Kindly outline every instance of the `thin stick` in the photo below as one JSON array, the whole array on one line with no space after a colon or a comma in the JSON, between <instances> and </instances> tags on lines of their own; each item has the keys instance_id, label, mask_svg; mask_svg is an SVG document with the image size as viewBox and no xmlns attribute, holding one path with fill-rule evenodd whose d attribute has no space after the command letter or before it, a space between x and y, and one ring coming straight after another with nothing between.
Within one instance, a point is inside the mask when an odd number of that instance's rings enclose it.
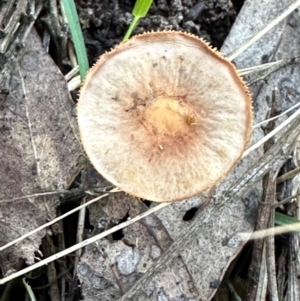
<instances>
[{"instance_id":1,"label":"thin stick","mask_svg":"<svg viewBox=\"0 0 300 301\"><path fill-rule=\"evenodd\" d=\"M274 235L285 234L291 232L295 232L300 231L300 222L296 223L295 223L287 225L274 227L263 230L257 231L252 233L249 239L249 233L245 232L236 234L242 239L249 240L263 239L261 238L263 238Z\"/></svg>"},{"instance_id":2,"label":"thin stick","mask_svg":"<svg viewBox=\"0 0 300 301\"><path fill-rule=\"evenodd\" d=\"M83 236L85 220L86 210L86 206L85 206L79 211L77 228L76 239L76 243L81 243L83 240ZM77 272L77 267L82 254L82 249L77 249L75 255L74 264L73 275L73 279L75 279ZM84 204L86 203L86 197L84 197L81 202Z\"/></svg>"},{"instance_id":3,"label":"thin stick","mask_svg":"<svg viewBox=\"0 0 300 301\"><path fill-rule=\"evenodd\" d=\"M74 76L78 74L79 70L79 66L78 65L76 66L68 73L64 76L64 77L66 81L70 81Z\"/></svg>"},{"instance_id":4,"label":"thin stick","mask_svg":"<svg viewBox=\"0 0 300 301\"><path fill-rule=\"evenodd\" d=\"M281 206L292 201L294 199L295 199L300 196L300 193L293 195L282 200L272 205L272 208L276 208Z\"/></svg>"},{"instance_id":5,"label":"thin stick","mask_svg":"<svg viewBox=\"0 0 300 301\"><path fill-rule=\"evenodd\" d=\"M246 157L249 153L256 149L271 138L286 126L294 119L299 115L300 115L300 109L299 109L287 119L281 124L268 134L265 136L260 140L249 148L243 153L242 158Z\"/></svg>"},{"instance_id":6,"label":"thin stick","mask_svg":"<svg viewBox=\"0 0 300 301\"><path fill-rule=\"evenodd\" d=\"M227 58L231 61L244 51L254 43L258 40L271 29L291 13L299 6L300 6L300 0L297 0L296 2L292 4L289 8L276 18L273 20L253 37L230 55Z\"/></svg>"},{"instance_id":7,"label":"thin stick","mask_svg":"<svg viewBox=\"0 0 300 301\"><path fill-rule=\"evenodd\" d=\"M25 195L20 197L16 197L9 199L4 199L0 200L0 204L2 203L13 202L15 201L24 199L29 198L34 198L44 196L56 195L60 194L69 193L69 191L67 190L56 190L58 191L54 191L39 193L29 195Z\"/></svg>"},{"instance_id":8,"label":"thin stick","mask_svg":"<svg viewBox=\"0 0 300 301\"><path fill-rule=\"evenodd\" d=\"M271 68L272 67L279 65L284 61L282 60L277 60L279 61L271 62L267 63L251 67L240 69L237 70L240 76L248 75L248 74L259 71L267 70Z\"/></svg>"},{"instance_id":9,"label":"thin stick","mask_svg":"<svg viewBox=\"0 0 300 301\"><path fill-rule=\"evenodd\" d=\"M17 272L2 279L0 279L0 285L1 285L9 281L27 273L49 263L60 258L77 250L88 245L113 233L128 226L145 217L169 205L171 203L162 203L157 206L137 216L110 229L91 238L85 240L80 243L66 249L39 262L22 270Z\"/></svg>"},{"instance_id":10,"label":"thin stick","mask_svg":"<svg viewBox=\"0 0 300 301\"><path fill-rule=\"evenodd\" d=\"M279 301L278 295L278 291L276 279L276 270L275 265L276 267L275 252L275 244L274 235L270 235L270 236L266 238L266 260L268 275L268 288L270 301ZM271 210L270 215L269 226L273 227L274 230L274 214L275 216L274 210ZM272 199L275 199L275 189L272 196Z\"/></svg>"},{"instance_id":11,"label":"thin stick","mask_svg":"<svg viewBox=\"0 0 300 301\"><path fill-rule=\"evenodd\" d=\"M300 106L300 102L298 103L297 103L282 113L278 115L271 118L265 120L254 125L253 128L255 128L261 125L269 122L270 121L275 120L293 110L299 106Z\"/></svg>"},{"instance_id":12,"label":"thin stick","mask_svg":"<svg viewBox=\"0 0 300 301\"><path fill-rule=\"evenodd\" d=\"M39 227L31 231L16 239L1 247L0 246L0 251L1 251L21 241L35 233L51 225L68 216L84 207L85 207L109 195L109 193L119 192L121 190L115 189L113 189L107 193L96 198L95 198L88 202L75 208L72 210L66 213Z\"/></svg>"},{"instance_id":13,"label":"thin stick","mask_svg":"<svg viewBox=\"0 0 300 301\"><path fill-rule=\"evenodd\" d=\"M281 183L296 176L296 175L300 173L300 167L297 168L288 172L277 178L277 184Z\"/></svg>"},{"instance_id":14,"label":"thin stick","mask_svg":"<svg viewBox=\"0 0 300 301\"><path fill-rule=\"evenodd\" d=\"M79 75L74 77L68 82L68 91L72 91L80 87L81 83L81 80Z\"/></svg>"}]
</instances>

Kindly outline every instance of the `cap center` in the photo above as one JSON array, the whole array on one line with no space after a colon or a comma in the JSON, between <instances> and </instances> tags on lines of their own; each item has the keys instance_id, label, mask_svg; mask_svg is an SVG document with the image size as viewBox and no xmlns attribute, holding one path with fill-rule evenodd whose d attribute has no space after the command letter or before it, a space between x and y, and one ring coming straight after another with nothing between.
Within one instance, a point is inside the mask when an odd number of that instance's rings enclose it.
<instances>
[{"instance_id":1,"label":"cap center","mask_svg":"<svg viewBox=\"0 0 300 301\"><path fill-rule=\"evenodd\" d=\"M157 98L150 106L145 108L144 115L143 113L144 122L152 128L156 130L157 134L161 134L171 136L175 136L189 130L190 126L196 125L197 121L195 116L192 112L191 108L188 107L187 103L177 98L167 97L163 97L161 98Z\"/></svg>"}]
</instances>

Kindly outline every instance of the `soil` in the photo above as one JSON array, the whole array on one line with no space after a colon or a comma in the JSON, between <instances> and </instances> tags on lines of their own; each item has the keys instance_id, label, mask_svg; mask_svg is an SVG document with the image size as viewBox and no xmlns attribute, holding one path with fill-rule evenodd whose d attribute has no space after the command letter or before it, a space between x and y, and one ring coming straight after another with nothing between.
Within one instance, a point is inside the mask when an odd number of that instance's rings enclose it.
<instances>
[{"instance_id":1,"label":"soil","mask_svg":"<svg viewBox=\"0 0 300 301\"><path fill-rule=\"evenodd\" d=\"M200 1L190 0L156 0L152 5L149 12L145 18L142 18L132 34L137 34L149 31L174 30L182 30L196 35L202 37L209 42L215 47L220 49L244 1L242 0L204 0ZM131 12L135 2L134 0L115 1L107 0L102 1L82 0L77 0L77 6L87 48L90 64L93 64L98 57L104 52L109 50L122 41L132 19Z\"/></svg>"}]
</instances>

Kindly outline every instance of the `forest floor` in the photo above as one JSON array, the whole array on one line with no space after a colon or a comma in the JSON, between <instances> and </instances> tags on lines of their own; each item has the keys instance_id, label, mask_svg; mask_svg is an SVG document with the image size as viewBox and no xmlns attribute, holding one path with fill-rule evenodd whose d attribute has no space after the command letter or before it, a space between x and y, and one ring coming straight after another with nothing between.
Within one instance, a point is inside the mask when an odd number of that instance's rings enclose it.
<instances>
[{"instance_id":1,"label":"forest floor","mask_svg":"<svg viewBox=\"0 0 300 301\"><path fill-rule=\"evenodd\" d=\"M60 215L66 213L111 188L110 184L100 177L86 160L78 135L75 107L79 90L68 91L68 80L64 76L77 65L68 27L62 20L61 8L53 1L43 1L15 0L13 5L5 0L0 5L0 60L1 66L0 89L0 182L0 245L4 246ZM215 231L217 246L207 246L207 253L212 256L207 263L211 273L202 282L199 269L185 266L184 249L190 249L192 256L197 257L197 253L191 245L202 239L203 252L208 234L196 236L197 225L206 226L222 224L222 217L213 219L202 217L205 200L211 200L212 206L220 207L215 199L214 193L173 205L152 217L141 221L126 229L114 232L102 241L86 247L82 252L72 253L26 274L26 281L32 289L38 301L119 300L147 273L151 270L162 251L171 250L173 246L178 254L165 268L169 274L163 278L157 275L151 279L163 279L160 286L158 281L146 291L147 299L143 299L135 296L134 300L153 300L155 293L158 300L247 300L251 301L255 280L249 279L249 275L258 276L250 269L260 270L263 247L250 242L237 247L234 251L223 250L220 246L225 244L225 234L230 236L226 229L218 237L215 228L206 231ZM0 251L1 278L15 273L76 244L82 239L90 238L154 207L154 203L134 199L123 193L112 193L91 206L85 211L78 212L19 242ZM141 19L133 33L138 34L149 31L176 30L185 31L201 37L220 50L245 1L240 0L156 0L153 4L147 16ZM112 49L121 42L132 19L133 0L77 0L76 4L90 65L94 64L101 54ZM265 155L262 168L272 161L277 170L265 177L261 188L247 189L247 197L242 197L226 182L220 190L228 200L243 199L240 203L232 201L233 207L223 219L229 219L239 212L246 227L232 223L232 228L239 227L247 232L254 228L256 217L270 214L259 210L259 200L276 192L276 185L269 178L277 174L279 167L273 162L272 157L285 164L280 175L296 167L292 160L286 162L286 157L292 152L291 146L286 147L291 152L280 156L280 149L272 148L274 155L267 157L267 150L273 146L266 145L259 156ZM35 300L28 297L21 276L0 287L0 301L17 300ZM285 269L290 253L289 236L280 236L276 241L276 260L281 269ZM277 92L284 93L288 109L295 101L299 91L286 75L280 82ZM264 99L272 108L272 117L279 113L272 92L268 91ZM291 186L282 184L277 191L280 200L290 196ZM280 275L278 289L283 297L288 272ZM121 268L124 261L130 266L136 260L136 271L122 274ZM254 104L254 116L260 118L260 110L265 112L265 108L258 99ZM264 89L263 84L250 88L254 98ZM285 24L291 27L298 19L293 15ZM273 123L262 129L265 135L275 127ZM241 169L237 169L232 178L231 184L237 180ZM293 142L299 130L292 132L291 125L289 135ZM187 238L186 247L178 243L182 237ZM203 283L204 290L199 293L195 287ZM212 261L213 254L219 254L220 258ZM292 246L297 245L297 239L292 237ZM174 281L164 282L167 277L174 277ZM269 292L270 300L278 300ZM252 170L248 164L244 170ZM297 276L297 264L293 276ZM50 196L42 195L51 192Z\"/></svg>"}]
</instances>

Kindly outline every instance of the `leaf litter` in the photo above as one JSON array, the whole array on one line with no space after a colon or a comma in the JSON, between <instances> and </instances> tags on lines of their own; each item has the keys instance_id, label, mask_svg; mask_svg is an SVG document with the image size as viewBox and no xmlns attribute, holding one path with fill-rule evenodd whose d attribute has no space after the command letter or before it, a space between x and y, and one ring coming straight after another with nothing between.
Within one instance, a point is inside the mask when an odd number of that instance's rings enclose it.
<instances>
[{"instance_id":1,"label":"leaf litter","mask_svg":"<svg viewBox=\"0 0 300 301\"><path fill-rule=\"evenodd\" d=\"M247 220L248 218L250 229L253 227L253 223L254 219L253 218L255 215L255 208L255 204L252 204L254 207L252 210L250 205L250 207L249 208L249 204L243 203L242 207L239 207L239 204L234 204L236 205L238 209L236 210L231 209L227 212L222 211L222 215L224 215L224 220L220 220L218 214L213 215L212 217L215 216L215 219L212 219L209 214L210 210L214 210L211 208L217 208L218 204L218 199L220 199L215 197L213 198L217 201L216 204L212 204L205 209L208 215L205 219L204 217L203 220L202 229L199 228L197 232L193 231L192 234L195 235L192 240L197 240L196 237L198 237L198 231L203 233L204 236L210 237L211 233L211 229L215 230L215 226L219 224L221 228L226 226L226 220L228 216L231 216L237 219L240 219L243 214ZM199 290L202 286L202 284L198 282L202 279L206 280L202 283L205 287L203 300L209 300L212 295L212 294L219 285L220 283L219 278L213 278L216 276L212 276L218 274L220 270L220 266L216 270L210 269L210 271L212 275L211 281L208 282L208 280L205 276L204 279L199 272L203 271L202 269L196 268L197 264L198 263L193 261L194 265L195 263L195 268L196 274L193 273L193 275L197 275L195 281L197 287ZM186 233L186 223L185 223L179 219L179 221L169 222L169 220L172 220L172 214L177 211L175 210L171 210L168 215L163 216L163 213L161 216L161 221L164 222L167 230L170 227L177 227L178 231L174 230L174 228L173 228L174 238L180 238L182 234L180 233ZM233 174L232 178L228 180L228 184L226 184L227 182L223 184L223 188L218 188L219 192L216 195L219 197L226 197L226 191L229 191L228 187L230 187L239 177L241 175L239 167L238 166L237 171L233 172ZM199 245L196 244L195 248L190 246L190 252L184 253L188 255L184 255L184 260L188 260L186 259L191 257L188 256L198 257L199 261L203 260L203 256L202 258L200 254L205 253L205 250L201 251L199 249ZM29 203L34 205L34 208L38 208L38 212L47 212L42 205L39 204L39 200L26 200L25 204ZM35 137L32 133L35 131L29 131L30 126L29 125L33 124L32 120L28 124L28 118L27 121L27 126L28 130L27 137L28 140L31 144L31 137ZM211 239L207 240L205 245L206 247L210 246L210 244L214 245L215 242L218 241L219 237L217 237L213 240L211 235ZM231 256L228 262L230 262L234 257L237 253L241 246L241 245L237 244L237 249L233 250L233 252L231 252ZM221 245L220 248L213 248L214 252L217 254L211 257L214 259L221 255L220 254L221 250ZM166 297L168 294L165 290L161 290L156 291L157 294L162 297ZM253 202L255 199L259 198L259 188L257 193L257 191L256 191L253 197L253 191L252 193L252 197L247 199L249 199ZM211 224L214 228L209 228L206 231L204 226L210 219ZM50 185L50 187L42 186L42 192L45 187L47 188L45 189L51 188L50 190L56 189L55 184L57 185L57 183L54 184L52 183L53 186ZM145 291L147 295L147 290L150 295L155 291L153 285L152 288L151 287ZM75 155L69 167L69 169L71 165L71 170L74 165L76 161ZM33 173L37 173L38 168L32 165L31 165ZM152 271L148 272L148 276L153 280L153 268ZM9 195L4 195L3 199L4 198L6 199L12 197L12 194L10 194L6 191ZM262 106L262 112L267 112L268 107ZM184 246L176 244L178 248L176 252L178 253L180 249ZM171 279L171 274L166 273L166 279ZM35 151L32 151L33 155L32 156L35 160L38 156L33 152ZM186 279L180 279L179 283L179 287L183 281L186 281ZM224 261L223 263L221 263L222 268L223 270L226 264ZM73 174L71 172L67 171L66 173L67 177L71 174ZM25 185L25 191L20 190L24 195L24 191L27 193L26 187L29 187ZM167 281L165 286L163 287L167 287L171 283ZM171 266L176 267L176 262L173 262L173 264L168 266ZM34 184L35 182L39 183L43 183L39 180L38 182L35 177L35 179ZM251 216L251 214L249 214L249 210L253 212L254 216ZM283 91L287 90L285 86L283 84ZM292 96L293 95L288 95L288 99L289 101ZM23 114L24 116L28 116L32 118L31 116L27 115L26 114L26 108L25 110L25 115ZM235 229L237 228L233 229L233 233L236 233L237 229ZM248 162L246 165L246 171L248 167L249 168ZM230 223L235 224L235 219L234 221L230 221ZM128 251L127 254L124 250L124 255L128 256ZM135 291L136 294L139 294L141 291ZM224 234L221 233L220 237L224 237ZM156 265L158 266L157 271L160 270L159 267L161 265ZM51 203L52 202L47 199L47 203ZM172 207L170 206L164 209L166 210L170 208ZM271 95L266 92L267 93L262 95ZM258 117L262 117L264 118L266 116L256 116ZM56 180L57 180L57 177L52 177ZM231 249L233 245L234 244L230 244ZM232 204L232 202L229 202L228 205ZM179 215L175 215L180 218L180 213ZM45 215L41 217L45 219ZM49 182L46 181L46 182L49 186ZM66 182L62 181L64 185ZM176 275L175 274L174 279L176 279ZM117 242L116 245L121 243ZM227 257L228 259L228 255L226 255L225 258ZM211 198L214 196L208 196ZM52 211L48 210L48 213ZM197 252L194 255L193 252ZM192 271L192 268L190 268L190 271ZM143 277L144 280L147 277ZM258 137L259 137L259 132L257 136ZM162 269L160 272L163 273ZM238 202L240 201L236 200L234 200ZM74 142L77 139L75 138ZM210 261L207 262L211 262L212 258ZM254 139L258 139L258 138L254 138ZM35 162L33 159L33 163ZM244 206L245 206L244 210L243 207ZM203 214L201 214L202 218ZM124 247L125 251L126 247ZM183 260L181 259L179 258L179 260ZM175 272L176 274L176 270L175 268ZM39 186L35 186L38 187L39 189ZM30 177L30 175L27 176ZM221 214L221 212L218 213ZM186 240L185 243L187 243ZM163 257L166 258L166 256ZM135 286L138 287L138 285ZM18 194L21 195L23 194ZM229 232L231 231L230 229ZM173 274L174 276L174 271ZM208 286L206 285L209 284ZM182 289L181 292L182 294ZM141 300L143 299L138 299Z\"/></svg>"},{"instance_id":2,"label":"leaf litter","mask_svg":"<svg viewBox=\"0 0 300 301\"><path fill-rule=\"evenodd\" d=\"M57 67L43 48L37 33L33 30L28 37L23 50L10 68L11 73L3 78L1 84L2 91L9 91L1 101L0 118L1 139L0 144L0 179L1 183L0 192L0 199L9 199L68 187L69 183L74 177L73 173L76 169L76 161L81 151L80 145L77 134L76 118L73 113L74 105L69 97L64 78ZM0 204L0 237L1 245L5 244L45 223L49 219L56 217L56 208L59 202L58 196L51 197L27 198L7 204ZM25 258L28 264L34 264L34 253L38 248L46 231L42 231L8 250L1 253L3 274L11 272L18 258ZM9 260L4 260L9 254Z\"/></svg>"}]
</instances>

